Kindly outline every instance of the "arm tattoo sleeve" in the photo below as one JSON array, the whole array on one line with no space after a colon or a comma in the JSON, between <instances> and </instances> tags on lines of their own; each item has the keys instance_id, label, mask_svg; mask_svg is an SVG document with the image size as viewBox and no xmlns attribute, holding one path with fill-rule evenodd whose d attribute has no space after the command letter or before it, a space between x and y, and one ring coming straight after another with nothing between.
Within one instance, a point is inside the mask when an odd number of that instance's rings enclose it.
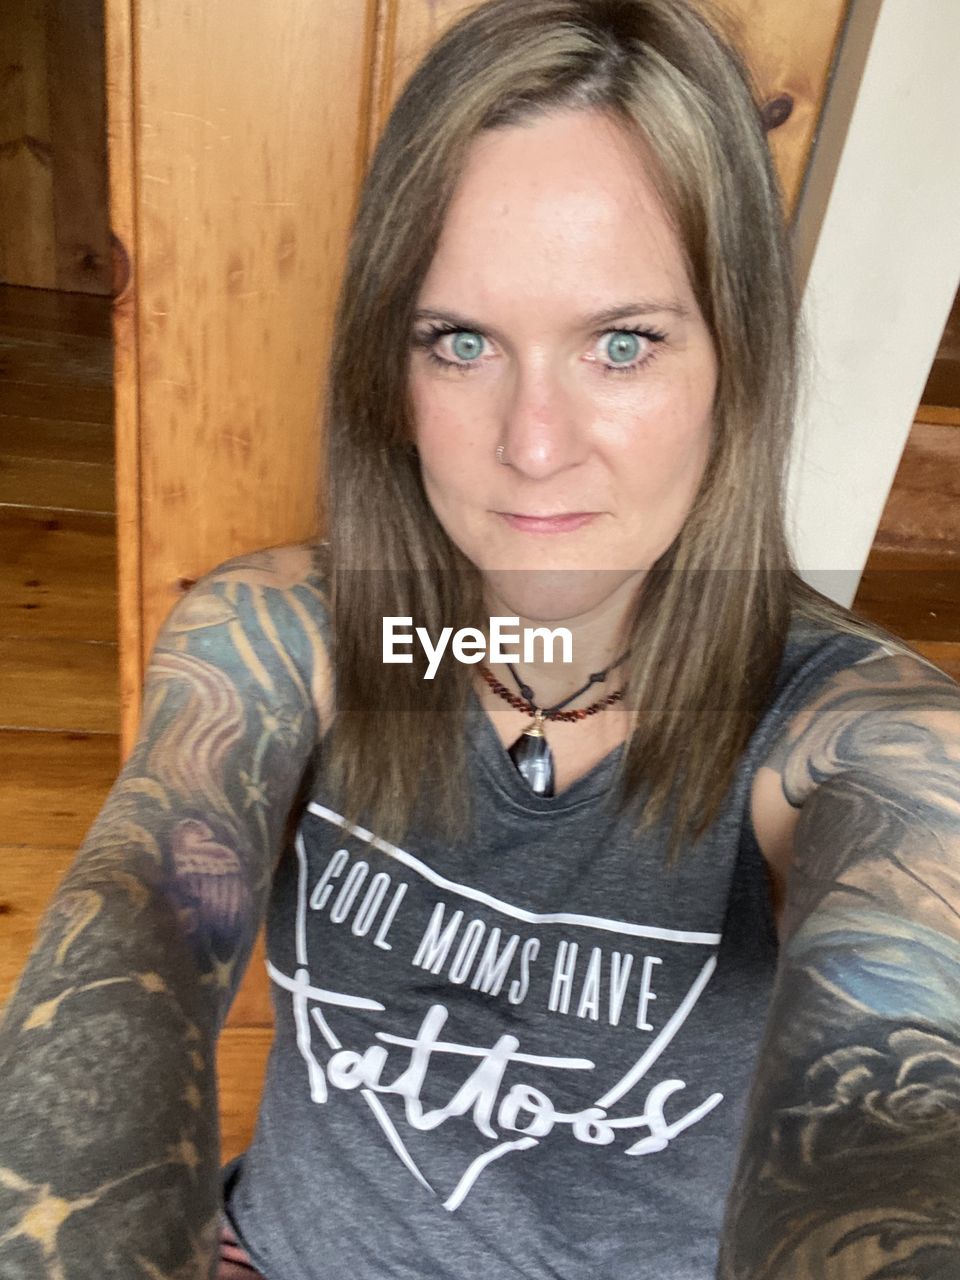
<instances>
[{"instance_id":1,"label":"arm tattoo sleeve","mask_svg":"<svg viewBox=\"0 0 960 1280\"><path fill-rule=\"evenodd\" d=\"M723 1280L943 1280L960 1275L960 690L946 677L908 658L890 658L854 668L789 741L776 761L785 795L801 812L796 829L780 968L728 1214L719 1273Z\"/></svg>"},{"instance_id":2,"label":"arm tattoo sleeve","mask_svg":"<svg viewBox=\"0 0 960 1280\"><path fill-rule=\"evenodd\" d=\"M173 608L154 649L146 677L140 738L42 920L31 956L0 1022L0 1274L23 1280L199 1280L212 1274L220 1212L219 1149L214 1059L216 1041L263 917L272 871L320 730L315 709L325 681L322 585L312 550L298 546L235 559L207 575Z\"/></svg>"}]
</instances>

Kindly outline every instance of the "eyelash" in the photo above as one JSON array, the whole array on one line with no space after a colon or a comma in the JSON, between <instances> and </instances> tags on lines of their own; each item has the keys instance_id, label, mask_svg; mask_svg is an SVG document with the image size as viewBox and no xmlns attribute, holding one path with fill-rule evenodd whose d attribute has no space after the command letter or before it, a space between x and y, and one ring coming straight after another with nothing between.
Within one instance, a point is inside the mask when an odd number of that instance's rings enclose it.
<instances>
[{"instance_id":1,"label":"eyelash","mask_svg":"<svg viewBox=\"0 0 960 1280\"><path fill-rule=\"evenodd\" d=\"M432 363L443 370L466 374L471 373L480 362L461 362L449 360L437 354L433 348L441 337L466 332L476 333L482 337L486 336L476 330L464 330L452 325L434 324L427 330L414 335L413 344L416 348L422 349ZM602 331L594 336L599 338L609 334L630 334L646 339L654 344L645 356L632 364L624 366L600 365L604 374L618 376L635 374L651 363L659 353L658 345L666 340L666 334L659 330L621 327Z\"/></svg>"}]
</instances>

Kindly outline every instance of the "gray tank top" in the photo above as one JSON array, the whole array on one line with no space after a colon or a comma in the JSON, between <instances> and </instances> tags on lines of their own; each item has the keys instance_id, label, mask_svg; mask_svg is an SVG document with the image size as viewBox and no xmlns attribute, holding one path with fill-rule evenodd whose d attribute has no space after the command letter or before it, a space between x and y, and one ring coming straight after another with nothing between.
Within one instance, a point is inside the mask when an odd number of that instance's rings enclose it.
<instances>
[{"instance_id":1,"label":"gray tank top","mask_svg":"<svg viewBox=\"0 0 960 1280\"><path fill-rule=\"evenodd\" d=\"M707 1280L714 1275L722 1214L776 961L776 940L763 863L749 817L750 784L781 726L832 675L877 648L858 637L793 627L770 705L744 754L717 822L671 869L665 865L663 827L638 837L608 801L619 750L554 800L533 797L515 771L478 702L471 704L467 734L475 830L453 846L415 831L397 848L338 815L320 769L293 843L278 863L268 914L268 957L277 1028L254 1140L225 1185L226 1210L238 1237L267 1280L467 1280Z\"/></svg>"}]
</instances>

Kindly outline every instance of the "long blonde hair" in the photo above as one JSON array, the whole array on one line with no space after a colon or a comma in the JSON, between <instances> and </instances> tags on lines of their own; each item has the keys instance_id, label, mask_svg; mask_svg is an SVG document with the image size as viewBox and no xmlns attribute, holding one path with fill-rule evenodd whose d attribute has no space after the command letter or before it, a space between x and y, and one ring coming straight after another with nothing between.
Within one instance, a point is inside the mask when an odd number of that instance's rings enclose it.
<instances>
[{"instance_id":1,"label":"long blonde hair","mask_svg":"<svg viewBox=\"0 0 960 1280\"><path fill-rule=\"evenodd\" d=\"M693 290L715 345L719 368L710 456L698 495L680 533L647 576L635 610L627 678L635 717L619 780L625 806L644 796L641 825L672 811L671 851L705 831L718 812L736 765L770 696L793 612L845 630L881 635L802 583L792 565L784 533L782 493L798 387L798 312L779 188L747 69L719 23L685 0L489 0L455 24L426 55L390 115L361 194L335 328L327 414L329 527L338 715L329 747L346 809L399 838L428 787L427 813L449 831L462 823L463 732L471 669L449 662L427 683L419 666L384 666L381 660L381 618L408 615L435 636L444 625L475 625L481 602L478 575L440 528L420 483L407 383L413 312L469 145L482 130L506 127L559 108L603 109L641 144L682 247Z\"/></svg>"}]
</instances>

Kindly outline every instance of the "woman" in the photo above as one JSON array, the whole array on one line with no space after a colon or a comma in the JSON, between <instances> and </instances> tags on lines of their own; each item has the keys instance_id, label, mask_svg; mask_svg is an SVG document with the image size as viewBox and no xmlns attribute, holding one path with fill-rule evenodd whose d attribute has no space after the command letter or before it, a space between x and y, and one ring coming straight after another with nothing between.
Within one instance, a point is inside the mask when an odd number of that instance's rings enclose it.
<instances>
[{"instance_id":1,"label":"woman","mask_svg":"<svg viewBox=\"0 0 960 1280\"><path fill-rule=\"evenodd\" d=\"M742 64L691 6L670 0L492 0L432 49L395 108L363 191L338 318L329 407L331 546L279 547L216 568L173 610L150 662L140 740L52 906L6 1022L10 1066L3 1185L23 1211L0 1241L0 1255L82 1275L83 1241L96 1228L99 1275L201 1275L219 1234L222 1275L501 1277L935 1277L960 1267L956 1196L960 696L947 677L803 586L789 565L779 505L795 386L795 307L775 181ZM221 1225L211 1059L215 1041L265 912L278 1029L253 1145L226 1173ZM480 654L497 620L570 632L570 662ZM440 649L442 630L472 628L454 656ZM142 1104L118 1101L135 1067Z\"/></svg>"}]
</instances>

